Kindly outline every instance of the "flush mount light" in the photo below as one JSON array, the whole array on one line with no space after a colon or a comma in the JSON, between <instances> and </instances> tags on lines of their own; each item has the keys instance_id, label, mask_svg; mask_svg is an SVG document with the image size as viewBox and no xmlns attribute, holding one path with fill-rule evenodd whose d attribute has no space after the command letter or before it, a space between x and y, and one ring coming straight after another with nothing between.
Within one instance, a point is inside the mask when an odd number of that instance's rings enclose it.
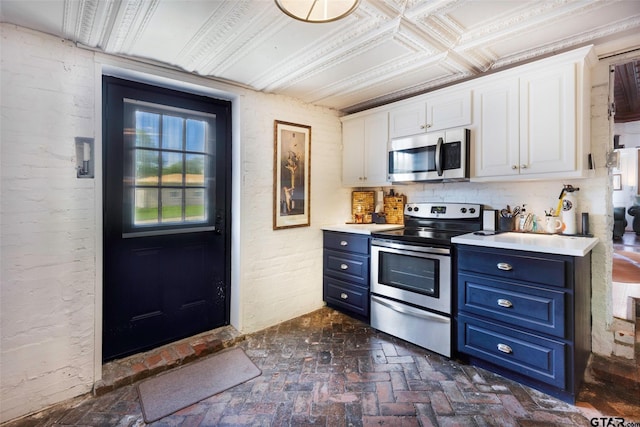
<instances>
[{"instance_id":1,"label":"flush mount light","mask_svg":"<svg viewBox=\"0 0 640 427\"><path fill-rule=\"evenodd\" d=\"M295 19L306 22L315 23L323 23L338 20L345 17L354 11L361 0L275 0L276 5L286 14Z\"/></svg>"}]
</instances>

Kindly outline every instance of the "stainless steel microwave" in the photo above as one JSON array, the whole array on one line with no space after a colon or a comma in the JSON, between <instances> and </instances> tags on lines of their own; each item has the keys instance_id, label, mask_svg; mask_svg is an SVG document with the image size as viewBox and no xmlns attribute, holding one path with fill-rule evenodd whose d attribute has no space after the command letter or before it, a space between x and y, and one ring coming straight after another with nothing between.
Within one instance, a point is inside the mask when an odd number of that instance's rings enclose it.
<instances>
[{"instance_id":1,"label":"stainless steel microwave","mask_svg":"<svg viewBox=\"0 0 640 427\"><path fill-rule=\"evenodd\" d=\"M470 129L456 128L440 132L428 133L393 139L388 144L388 177L391 182L449 181L465 181L469 179L469 171Z\"/></svg>"}]
</instances>

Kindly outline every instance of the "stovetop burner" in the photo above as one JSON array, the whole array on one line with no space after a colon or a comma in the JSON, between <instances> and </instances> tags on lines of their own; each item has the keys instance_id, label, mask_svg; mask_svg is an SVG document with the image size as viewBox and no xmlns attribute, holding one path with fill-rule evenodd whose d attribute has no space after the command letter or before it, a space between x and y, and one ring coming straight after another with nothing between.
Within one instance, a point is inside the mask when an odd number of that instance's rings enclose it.
<instances>
[{"instance_id":1,"label":"stovetop burner","mask_svg":"<svg viewBox=\"0 0 640 427\"><path fill-rule=\"evenodd\" d=\"M413 203L405 205L404 216L405 227L402 229L372 233L372 237L423 244L450 246L453 237L482 229L482 205L463 203Z\"/></svg>"}]
</instances>

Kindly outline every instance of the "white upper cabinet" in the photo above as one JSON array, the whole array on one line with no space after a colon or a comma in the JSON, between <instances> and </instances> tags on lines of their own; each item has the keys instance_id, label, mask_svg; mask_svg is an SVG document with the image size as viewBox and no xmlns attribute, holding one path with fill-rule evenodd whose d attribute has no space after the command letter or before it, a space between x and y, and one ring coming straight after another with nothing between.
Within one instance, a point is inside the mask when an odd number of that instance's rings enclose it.
<instances>
[{"instance_id":1,"label":"white upper cabinet","mask_svg":"<svg viewBox=\"0 0 640 427\"><path fill-rule=\"evenodd\" d=\"M519 165L520 173L529 174L542 174L572 171L576 170L576 89L575 68L574 63L565 65L524 74L520 77L520 161Z\"/></svg>"},{"instance_id":2,"label":"white upper cabinet","mask_svg":"<svg viewBox=\"0 0 640 427\"><path fill-rule=\"evenodd\" d=\"M387 152L388 130L388 112L381 111L343 120L343 169L342 182L344 187L374 187L391 185L387 180Z\"/></svg>"},{"instance_id":3,"label":"white upper cabinet","mask_svg":"<svg viewBox=\"0 0 640 427\"><path fill-rule=\"evenodd\" d=\"M402 102L396 104L389 113L390 138L395 138L468 125L471 124L471 89L449 90L442 91L435 95L420 96L418 101Z\"/></svg>"},{"instance_id":4,"label":"white upper cabinet","mask_svg":"<svg viewBox=\"0 0 640 427\"><path fill-rule=\"evenodd\" d=\"M474 126L473 137L475 150L475 176L493 176L517 174L520 163L519 144L519 80L515 78L504 79L477 87L474 91Z\"/></svg>"},{"instance_id":5,"label":"white upper cabinet","mask_svg":"<svg viewBox=\"0 0 640 427\"><path fill-rule=\"evenodd\" d=\"M343 186L387 186L386 140L457 127L469 127L471 131L471 182L583 178L587 176L590 147L590 107L591 85L590 69L597 61L592 45L498 72L443 89L398 102L367 112L362 112L343 118Z\"/></svg>"},{"instance_id":6,"label":"white upper cabinet","mask_svg":"<svg viewBox=\"0 0 640 427\"><path fill-rule=\"evenodd\" d=\"M589 48L583 48L522 66L479 79L474 87L474 121L472 129L475 161L471 180L482 181L496 180L578 178L586 176L590 142L589 135L590 103L590 68L593 51Z\"/></svg>"}]
</instances>

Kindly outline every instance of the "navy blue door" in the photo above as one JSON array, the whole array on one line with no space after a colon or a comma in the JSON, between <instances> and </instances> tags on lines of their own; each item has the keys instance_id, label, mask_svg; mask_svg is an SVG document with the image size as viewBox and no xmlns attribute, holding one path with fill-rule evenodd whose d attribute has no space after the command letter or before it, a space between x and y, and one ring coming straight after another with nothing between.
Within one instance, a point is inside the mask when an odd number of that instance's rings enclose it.
<instances>
[{"instance_id":1,"label":"navy blue door","mask_svg":"<svg viewBox=\"0 0 640 427\"><path fill-rule=\"evenodd\" d=\"M103 361L119 358L224 325L229 323L230 258L230 102L109 77L103 77L104 226L103 231L104 274L103 309Z\"/></svg>"}]
</instances>

